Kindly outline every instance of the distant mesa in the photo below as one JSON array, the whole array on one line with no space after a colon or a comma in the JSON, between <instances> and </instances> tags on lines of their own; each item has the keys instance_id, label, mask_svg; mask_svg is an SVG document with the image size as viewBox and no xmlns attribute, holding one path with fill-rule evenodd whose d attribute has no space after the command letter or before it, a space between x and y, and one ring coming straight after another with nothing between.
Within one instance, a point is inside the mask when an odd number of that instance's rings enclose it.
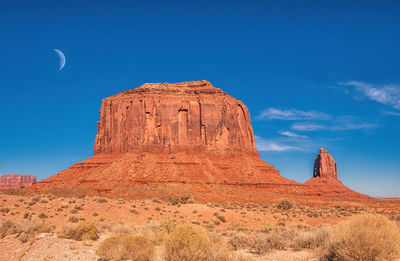
<instances>
[{"instance_id":1,"label":"distant mesa","mask_svg":"<svg viewBox=\"0 0 400 261\"><path fill-rule=\"evenodd\" d=\"M280 198L282 194L301 195L316 194L305 185L282 177L277 169L258 157L248 108L240 101L232 97L220 89L213 87L210 82L203 80L177 83L147 83L133 90L128 90L104 99L100 111L100 120L97 124L97 134L94 146L94 156L34 185L33 189L39 192L52 192L56 194L96 194L113 197L140 198L167 198L171 195L192 195L198 200L217 201L227 200L236 201L259 201L276 197Z\"/></svg>"},{"instance_id":2,"label":"distant mesa","mask_svg":"<svg viewBox=\"0 0 400 261\"><path fill-rule=\"evenodd\" d=\"M352 190L344 185L338 180L337 171L337 165L331 155L324 148L320 148L320 152L317 156L314 161L313 177L304 183L314 190L318 191L321 196L340 198L369 198L369 196L361 194Z\"/></svg>"},{"instance_id":3,"label":"distant mesa","mask_svg":"<svg viewBox=\"0 0 400 261\"><path fill-rule=\"evenodd\" d=\"M0 177L0 189L10 189L28 187L36 183L36 177L28 174L27 175L9 174L5 174Z\"/></svg>"}]
</instances>

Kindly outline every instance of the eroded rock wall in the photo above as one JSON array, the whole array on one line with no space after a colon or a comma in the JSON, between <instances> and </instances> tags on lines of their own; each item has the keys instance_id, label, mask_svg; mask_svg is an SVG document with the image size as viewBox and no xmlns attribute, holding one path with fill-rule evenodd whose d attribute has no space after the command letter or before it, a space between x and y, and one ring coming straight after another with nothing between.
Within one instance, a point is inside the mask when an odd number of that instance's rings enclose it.
<instances>
[{"instance_id":1,"label":"eroded rock wall","mask_svg":"<svg viewBox=\"0 0 400 261\"><path fill-rule=\"evenodd\" d=\"M133 90L125 91L103 100L100 113L100 120L98 124L98 132L94 147L95 154L106 153L133 152L173 152L178 151L219 153L235 153L242 152L252 154L257 154L249 112L245 105L240 101L230 96L221 90L214 87L207 81L194 81L174 84L165 83L145 84Z\"/></svg>"},{"instance_id":2,"label":"eroded rock wall","mask_svg":"<svg viewBox=\"0 0 400 261\"><path fill-rule=\"evenodd\" d=\"M32 184L36 183L36 177L28 174L28 175L8 174L0 176L0 189L16 188L27 187L31 186Z\"/></svg>"}]
</instances>

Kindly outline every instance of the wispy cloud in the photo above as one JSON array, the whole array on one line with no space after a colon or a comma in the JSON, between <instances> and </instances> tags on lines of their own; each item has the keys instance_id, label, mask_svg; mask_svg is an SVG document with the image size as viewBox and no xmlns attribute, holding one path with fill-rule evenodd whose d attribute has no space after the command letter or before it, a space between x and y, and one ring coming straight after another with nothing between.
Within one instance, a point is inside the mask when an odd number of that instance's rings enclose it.
<instances>
[{"instance_id":1,"label":"wispy cloud","mask_svg":"<svg viewBox=\"0 0 400 261\"><path fill-rule=\"evenodd\" d=\"M366 122L355 116L337 116L333 121L333 125L329 127L332 130L350 130L365 129L374 128L378 126L377 124Z\"/></svg>"},{"instance_id":2,"label":"wispy cloud","mask_svg":"<svg viewBox=\"0 0 400 261\"><path fill-rule=\"evenodd\" d=\"M383 111L384 114L389 115L396 116L400 116L400 111L399 113L397 112L387 111Z\"/></svg>"},{"instance_id":3,"label":"wispy cloud","mask_svg":"<svg viewBox=\"0 0 400 261\"><path fill-rule=\"evenodd\" d=\"M333 126L329 128L332 130L350 130L365 129L374 128L378 126L379 125L368 123L347 123L343 124L333 125Z\"/></svg>"},{"instance_id":4,"label":"wispy cloud","mask_svg":"<svg viewBox=\"0 0 400 261\"><path fill-rule=\"evenodd\" d=\"M357 91L361 93L364 96L371 100L400 110L400 86L392 85L375 85L358 81L348 81L346 82L339 83L339 85L346 86L350 86L355 87Z\"/></svg>"},{"instance_id":5,"label":"wispy cloud","mask_svg":"<svg viewBox=\"0 0 400 261\"><path fill-rule=\"evenodd\" d=\"M278 131L278 133L284 136L286 136L292 138L297 138L304 139L309 138L305 135L301 135L290 131Z\"/></svg>"},{"instance_id":6,"label":"wispy cloud","mask_svg":"<svg viewBox=\"0 0 400 261\"><path fill-rule=\"evenodd\" d=\"M291 126L293 130L305 132L308 131L315 131L328 130L335 131L350 130L365 129L374 128L379 125L367 122L362 121L356 117L350 116L339 116L332 120L332 124L325 124L327 125L318 124L303 122L296 123Z\"/></svg>"},{"instance_id":7,"label":"wispy cloud","mask_svg":"<svg viewBox=\"0 0 400 261\"><path fill-rule=\"evenodd\" d=\"M296 123L291 126L291 127L293 130L300 131L315 131L327 129L328 127L324 125L311 123Z\"/></svg>"},{"instance_id":8,"label":"wispy cloud","mask_svg":"<svg viewBox=\"0 0 400 261\"><path fill-rule=\"evenodd\" d=\"M258 136L255 136L255 140L256 146L258 151L276 151L280 152L285 151L299 151L303 150L298 147L289 145L282 144L284 143L279 143L275 141L264 139Z\"/></svg>"},{"instance_id":9,"label":"wispy cloud","mask_svg":"<svg viewBox=\"0 0 400 261\"><path fill-rule=\"evenodd\" d=\"M263 111L257 118L257 119L262 120L290 120L288 121L295 120L326 120L331 118L330 116L324 113L315 111L305 111L292 109L288 110L282 110L274 108L270 108L268 109Z\"/></svg>"}]
</instances>

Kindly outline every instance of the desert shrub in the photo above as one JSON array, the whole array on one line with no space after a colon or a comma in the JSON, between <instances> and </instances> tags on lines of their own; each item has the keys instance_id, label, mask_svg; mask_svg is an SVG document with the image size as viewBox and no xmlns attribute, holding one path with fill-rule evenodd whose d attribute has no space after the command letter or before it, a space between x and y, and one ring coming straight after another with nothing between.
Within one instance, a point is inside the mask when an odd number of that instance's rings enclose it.
<instances>
[{"instance_id":1,"label":"desert shrub","mask_svg":"<svg viewBox=\"0 0 400 261\"><path fill-rule=\"evenodd\" d=\"M28 211L24 211L23 216L24 219L30 219L32 216L32 214Z\"/></svg>"},{"instance_id":2,"label":"desert shrub","mask_svg":"<svg viewBox=\"0 0 400 261\"><path fill-rule=\"evenodd\" d=\"M279 209L287 211L288 210L292 209L293 207L293 203L287 199L282 199L277 205L276 207Z\"/></svg>"},{"instance_id":3,"label":"desert shrub","mask_svg":"<svg viewBox=\"0 0 400 261\"><path fill-rule=\"evenodd\" d=\"M9 213L10 209L9 211L9 208L1 208L0 211L2 213Z\"/></svg>"},{"instance_id":4,"label":"desert shrub","mask_svg":"<svg viewBox=\"0 0 400 261\"><path fill-rule=\"evenodd\" d=\"M133 228L131 226L124 224L115 224L117 225L112 225L110 230L111 230L112 233L116 235L119 234L129 234L133 233Z\"/></svg>"},{"instance_id":5,"label":"desert shrub","mask_svg":"<svg viewBox=\"0 0 400 261\"><path fill-rule=\"evenodd\" d=\"M221 221L225 223L226 222L226 218L225 217L221 215L217 215L216 217Z\"/></svg>"},{"instance_id":6,"label":"desert shrub","mask_svg":"<svg viewBox=\"0 0 400 261\"><path fill-rule=\"evenodd\" d=\"M48 233L52 231L53 231L54 227L47 223L41 222L36 219L34 219L34 220L20 224L20 230L18 234L18 239L19 237L20 241L24 243L29 241L31 242L35 240L36 236L42 233Z\"/></svg>"},{"instance_id":7,"label":"desert shrub","mask_svg":"<svg viewBox=\"0 0 400 261\"><path fill-rule=\"evenodd\" d=\"M42 213L40 213L39 215L39 219L40 218L44 219L48 217L46 214Z\"/></svg>"},{"instance_id":8,"label":"desert shrub","mask_svg":"<svg viewBox=\"0 0 400 261\"><path fill-rule=\"evenodd\" d=\"M361 215L355 216L353 218L338 225L334 228L330 241L326 248L325 256L327 260L355 260L359 261L380 260L393 260L400 255L400 230L395 224L384 216L373 214L365 214Z\"/></svg>"},{"instance_id":9,"label":"desert shrub","mask_svg":"<svg viewBox=\"0 0 400 261\"><path fill-rule=\"evenodd\" d=\"M202 261L206 260L209 253L210 241L208 237L204 232L197 229L187 224L178 226L173 232L166 236L164 244L165 250L165 260L170 261Z\"/></svg>"},{"instance_id":10,"label":"desert shrub","mask_svg":"<svg viewBox=\"0 0 400 261\"><path fill-rule=\"evenodd\" d=\"M171 196L169 197L169 201L172 205L176 205L183 204L193 203L195 202L192 196L190 195L186 195L184 196L179 197L175 196Z\"/></svg>"},{"instance_id":11,"label":"desert shrub","mask_svg":"<svg viewBox=\"0 0 400 261\"><path fill-rule=\"evenodd\" d=\"M231 250L229 246L224 238L220 236L211 236L210 239L210 243L208 251L208 255L206 260L219 261L231 261L232 259L232 255L230 251Z\"/></svg>"},{"instance_id":12,"label":"desert shrub","mask_svg":"<svg viewBox=\"0 0 400 261\"><path fill-rule=\"evenodd\" d=\"M161 231L167 233L165 234L170 234L172 232L180 225L182 225L182 222L179 222L174 219L169 218L165 218L160 224L160 229Z\"/></svg>"},{"instance_id":13,"label":"desert shrub","mask_svg":"<svg viewBox=\"0 0 400 261\"><path fill-rule=\"evenodd\" d=\"M268 233L264 233L259 231L253 233L243 232L234 232L229 235L229 242L234 250L246 249L251 253L260 255L268 252L272 250L284 250L289 248L291 244L294 233L292 230L282 229L277 229Z\"/></svg>"},{"instance_id":14,"label":"desert shrub","mask_svg":"<svg viewBox=\"0 0 400 261\"><path fill-rule=\"evenodd\" d=\"M106 203L107 201L107 200L103 198L99 198L95 200L99 203Z\"/></svg>"},{"instance_id":15,"label":"desert shrub","mask_svg":"<svg viewBox=\"0 0 400 261\"><path fill-rule=\"evenodd\" d=\"M12 221L6 220L8 221L4 221L0 226L0 238L4 238L4 237L9 235L16 234L18 232L18 228Z\"/></svg>"},{"instance_id":16,"label":"desert shrub","mask_svg":"<svg viewBox=\"0 0 400 261\"><path fill-rule=\"evenodd\" d=\"M33 241L38 234L51 232L54 228L50 225L42 222L37 219L33 219L32 221L26 221L19 224L15 224L11 221L5 221L0 227L0 238L4 238L6 236L10 235L17 234L17 238L24 243L28 241Z\"/></svg>"},{"instance_id":17,"label":"desert shrub","mask_svg":"<svg viewBox=\"0 0 400 261\"><path fill-rule=\"evenodd\" d=\"M70 227L63 227L63 229L57 234L59 238L64 238L71 239L79 241L86 240L96 240L98 237L98 232L97 228L95 224L90 222L82 222L77 225Z\"/></svg>"},{"instance_id":18,"label":"desert shrub","mask_svg":"<svg viewBox=\"0 0 400 261\"><path fill-rule=\"evenodd\" d=\"M124 260L128 259L138 261L148 261L153 260L154 252L154 246L152 242L145 238L141 236L135 236L127 234L120 234L109 238L103 241L100 246L96 253L101 256L107 259L112 260Z\"/></svg>"},{"instance_id":19,"label":"desert shrub","mask_svg":"<svg viewBox=\"0 0 400 261\"><path fill-rule=\"evenodd\" d=\"M166 232L161 229L160 224L159 224L155 222L151 222L143 226L135 227L135 233L144 237L148 239L156 245L160 245L163 241L166 234Z\"/></svg>"},{"instance_id":20,"label":"desert shrub","mask_svg":"<svg viewBox=\"0 0 400 261\"><path fill-rule=\"evenodd\" d=\"M70 216L68 219L69 222L74 223L78 223L79 221L79 219L75 216Z\"/></svg>"},{"instance_id":21,"label":"desert shrub","mask_svg":"<svg viewBox=\"0 0 400 261\"><path fill-rule=\"evenodd\" d=\"M139 213L136 209L132 208L129 210L129 211L134 214L139 215Z\"/></svg>"},{"instance_id":22,"label":"desert shrub","mask_svg":"<svg viewBox=\"0 0 400 261\"><path fill-rule=\"evenodd\" d=\"M298 231L293 239L293 248L297 250L306 249L314 249L318 248L323 247L325 246L326 242L328 242L330 234L330 228L327 226L321 226L321 227L311 230L302 230Z\"/></svg>"}]
</instances>

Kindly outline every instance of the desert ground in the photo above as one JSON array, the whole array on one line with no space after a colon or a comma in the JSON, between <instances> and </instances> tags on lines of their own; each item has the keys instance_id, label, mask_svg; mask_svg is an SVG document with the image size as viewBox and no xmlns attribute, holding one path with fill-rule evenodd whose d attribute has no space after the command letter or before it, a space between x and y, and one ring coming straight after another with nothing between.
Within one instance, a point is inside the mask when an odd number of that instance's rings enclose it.
<instances>
[{"instance_id":1,"label":"desert ground","mask_svg":"<svg viewBox=\"0 0 400 261\"><path fill-rule=\"evenodd\" d=\"M24 195L3 191L0 198L0 260L122 260L126 259L137 260L324 260L340 260L333 258L329 259L329 250L333 247L328 245L333 234L350 221L357 222L358 217L379 218L384 216L383 227L393 225L389 230L394 231L395 235L387 235L396 248L399 243L400 200L396 199L380 199L365 201L347 201L324 200L324 205L317 201L313 204L301 205L294 200L283 199L263 204L241 203L214 203L198 202L189 196L180 198L172 197L166 202L158 199L136 200L116 199L83 196L75 197L56 197L51 194ZM147 253L140 256L116 256L104 248L116 249L115 242L106 248L106 240L119 235L137 237L144 240L142 250L151 246ZM201 257L202 253L189 252L199 257L175 257L171 248L178 247L171 244L173 237L181 229L189 229L192 233L190 242L194 242L196 249L205 248L205 256ZM193 235L203 239L209 244L193 239ZM182 237L189 236L184 230Z\"/></svg>"}]
</instances>

